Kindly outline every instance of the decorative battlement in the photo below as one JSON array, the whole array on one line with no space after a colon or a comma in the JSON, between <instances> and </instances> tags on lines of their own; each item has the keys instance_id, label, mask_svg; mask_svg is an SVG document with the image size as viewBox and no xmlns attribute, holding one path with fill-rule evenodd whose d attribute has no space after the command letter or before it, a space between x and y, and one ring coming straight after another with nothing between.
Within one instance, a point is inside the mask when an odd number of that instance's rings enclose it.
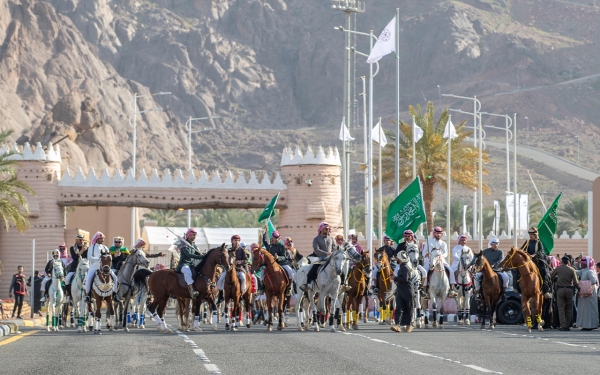
<instances>
[{"instance_id":1,"label":"decorative battlement","mask_svg":"<svg viewBox=\"0 0 600 375\"><path fill-rule=\"evenodd\" d=\"M15 142L12 147L6 145L0 148L0 153L5 154L12 151L16 153L11 156L10 159L15 160L31 161L54 162L62 162L59 145L54 146L50 141L46 150L45 150L40 142L37 142L35 147L33 147L27 142L22 146L20 146Z\"/></svg>"},{"instance_id":2,"label":"decorative battlement","mask_svg":"<svg viewBox=\"0 0 600 375\"><path fill-rule=\"evenodd\" d=\"M261 190L286 190L287 186L283 181L278 171L272 183L266 175L259 183L254 171L250 173L248 182L242 174L234 180L234 175L231 171L227 171L224 180L217 170L211 178L207 172L202 170L198 179L192 169L186 179L181 169L177 170L174 177L169 169L165 170L162 179L159 175L157 169L153 169L150 178L143 168L137 180L133 175L132 170L123 172L121 169L117 169L113 177L106 167L99 178L92 167L86 176L81 167L73 177L68 167L58 186L69 187L105 187L168 188L207 188L233 190L238 189Z\"/></svg>"},{"instance_id":3,"label":"decorative battlement","mask_svg":"<svg viewBox=\"0 0 600 375\"><path fill-rule=\"evenodd\" d=\"M337 148L328 147L326 153L323 148L319 145L316 155L309 145L304 156L298 145L293 152L291 148L286 147L283 151L280 166L299 165L324 165L341 166L340 156Z\"/></svg>"}]
</instances>

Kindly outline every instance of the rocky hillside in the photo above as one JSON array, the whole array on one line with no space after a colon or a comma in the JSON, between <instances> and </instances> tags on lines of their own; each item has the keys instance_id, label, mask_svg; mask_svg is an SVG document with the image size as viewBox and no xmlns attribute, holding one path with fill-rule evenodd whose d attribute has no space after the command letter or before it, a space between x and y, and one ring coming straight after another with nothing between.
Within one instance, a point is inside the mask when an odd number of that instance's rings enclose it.
<instances>
[{"instance_id":1,"label":"rocky hillside","mask_svg":"<svg viewBox=\"0 0 600 375\"><path fill-rule=\"evenodd\" d=\"M195 166L205 168L276 169L284 144L311 144L335 145L342 113L343 35L332 27L343 23L343 13L331 9L328 1L302 0L179 0L4 0L0 6L0 128L15 130L15 139L46 142L68 137L60 143L71 165L131 167L132 129L129 124L131 96L170 91L172 95L146 96L138 101L139 111L160 107L165 109L138 115L138 168L186 167L185 133L183 124L188 116L200 117L217 115L221 118L194 124L213 130L194 135ZM402 108L433 99L438 107L453 106L468 110L468 104L438 97L440 92L469 96L478 95L485 112L518 113L520 127L527 115L531 127L529 143L551 152L562 152L564 158L572 158L577 134L582 135L583 164L595 169L598 129L594 123L600 116L600 81L598 63L600 56L600 11L582 0L580 4L549 0L431 0L384 0L366 3L366 12L357 16L357 29L379 33L400 6L402 16L401 61ZM381 60L380 72L375 79L375 111L384 118L384 128L391 129L390 119L394 117L394 59L390 56ZM567 179L547 189L580 189L581 182ZM360 57L357 61L357 75L367 74L367 66ZM357 39L357 50L367 51L367 40ZM489 176L491 185L502 185L502 177ZM490 130L489 137L503 136Z\"/></svg>"}]
</instances>

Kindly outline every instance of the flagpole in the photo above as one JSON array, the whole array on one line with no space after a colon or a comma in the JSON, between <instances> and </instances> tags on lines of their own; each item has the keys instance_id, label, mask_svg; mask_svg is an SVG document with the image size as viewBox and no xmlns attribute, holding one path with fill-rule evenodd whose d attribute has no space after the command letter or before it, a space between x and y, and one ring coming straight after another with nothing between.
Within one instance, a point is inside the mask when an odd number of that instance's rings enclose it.
<instances>
[{"instance_id":1,"label":"flagpole","mask_svg":"<svg viewBox=\"0 0 600 375\"><path fill-rule=\"evenodd\" d=\"M372 160L373 156L373 149L372 144L373 140L372 136L373 110L373 63L369 63L369 113L368 140L368 207L367 224L366 229L367 247L372 259L373 253L373 164ZM370 30L370 53L373 49L373 30Z\"/></svg>"},{"instance_id":2,"label":"flagpole","mask_svg":"<svg viewBox=\"0 0 600 375\"><path fill-rule=\"evenodd\" d=\"M516 229L517 219L516 201L517 193L517 128L516 113L514 113L514 122L513 120L514 127L513 132L514 158L513 162L514 166L514 193L515 201L514 206L515 204L514 213L514 221L513 225L514 227L513 246L517 247L517 233Z\"/></svg>"},{"instance_id":3,"label":"flagpole","mask_svg":"<svg viewBox=\"0 0 600 375\"><path fill-rule=\"evenodd\" d=\"M413 180L417 177L416 171L416 153L415 146L416 148L415 135L415 130L416 126L415 125L415 117L413 114L412 118L413 122L412 137L412 172Z\"/></svg>"},{"instance_id":4,"label":"flagpole","mask_svg":"<svg viewBox=\"0 0 600 375\"><path fill-rule=\"evenodd\" d=\"M346 162L346 130L345 117L343 117L342 124L343 129L342 130L343 134L342 139L343 146L342 155L342 208L343 232L344 238L347 238L348 214L348 207L346 186L348 182L347 179L347 174L348 166ZM351 35L348 32L347 35Z\"/></svg>"},{"instance_id":5,"label":"flagpole","mask_svg":"<svg viewBox=\"0 0 600 375\"><path fill-rule=\"evenodd\" d=\"M450 218L451 212L450 214L451 198L451 149L452 133L448 124L452 123L451 122L451 115L449 115L447 127L448 129L448 145L447 168L447 201L446 224L447 240L449 244L451 236L450 225Z\"/></svg>"},{"instance_id":6,"label":"flagpole","mask_svg":"<svg viewBox=\"0 0 600 375\"><path fill-rule=\"evenodd\" d=\"M367 166L368 164L368 133L367 126L368 128L367 115L367 102L366 83L365 76L361 76L362 83L363 89L362 95L363 99L363 123L364 155L364 165ZM365 233L366 237L366 232L368 217L368 172L364 174L365 189L364 187L364 213ZM372 265L372 258L371 263Z\"/></svg>"},{"instance_id":7,"label":"flagpole","mask_svg":"<svg viewBox=\"0 0 600 375\"><path fill-rule=\"evenodd\" d=\"M400 128L399 130L400 122L400 68L399 45L399 32L400 24L399 20L400 16L400 12L399 8L396 8L396 36L395 40L396 44L395 48L396 50L396 109L395 154L395 178L394 182L395 190L395 198L400 194L400 180L399 176L400 160L399 152L400 144L399 140L400 138Z\"/></svg>"},{"instance_id":8,"label":"flagpole","mask_svg":"<svg viewBox=\"0 0 600 375\"><path fill-rule=\"evenodd\" d=\"M381 125L381 117L379 117L379 123L378 121L379 129L379 140L378 145L379 143L378 168L378 193L379 197L378 214L378 230L379 246L381 247L383 244L383 226L382 217L383 213L382 206L383 202L382 191L382 160L381 162L382 154L382 144L383 135L382 137L383 131Z\"/></svg>"}]
</instances>

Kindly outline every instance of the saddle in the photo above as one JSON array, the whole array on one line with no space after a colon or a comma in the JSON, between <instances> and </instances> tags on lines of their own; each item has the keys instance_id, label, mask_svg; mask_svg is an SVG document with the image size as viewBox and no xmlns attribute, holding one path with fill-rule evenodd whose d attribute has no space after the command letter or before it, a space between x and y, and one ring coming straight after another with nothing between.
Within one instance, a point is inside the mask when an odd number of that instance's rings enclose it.
<instances>
[{"instance_id":1,"label":"saddle","mask_svg":"<svg viewBox=\"0 0 600 375\"><path fill-rule=\"evenodd\" d=\"M188 286L188 285L185 280L185 276L183 273L179 272L176 274L178 275L178 279L179 285L183 287L183 288L187 288ZM193 267L189 267L192 272L192 279L196 280L195 279L197 275L197 271Z\"/></svg>"},{"instance_id":2,"label":"saddle","mask_svg":"<svg viewBox=\"0 0 600 375\"><path fill-rule=\"evenodd\" d=\"M429 285L430 278L433 272L433 270L429 270L427 274L427 284ZM444 267L445 272L448 279L450 279L450 273L448 269Z\"/></svg>"}]
</instances>

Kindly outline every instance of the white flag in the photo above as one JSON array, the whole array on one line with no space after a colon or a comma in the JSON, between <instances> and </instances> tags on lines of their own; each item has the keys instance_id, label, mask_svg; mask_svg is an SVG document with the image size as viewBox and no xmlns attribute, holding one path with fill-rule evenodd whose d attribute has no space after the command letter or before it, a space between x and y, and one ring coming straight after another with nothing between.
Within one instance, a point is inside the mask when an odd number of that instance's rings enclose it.
<instances>
[{"instance_id":1,"label":"white flag","mask_svg":"<svg viewBox=\"0 0 600 375\"><path fill-rule=\"evenodd\" d=\"M344 121L342 121L341 126L339 137L340 140L345 141L352 141L356 138L352 138L350 134L349 130L345 124Z\"/></svg>"},{"instance_id":2,"label":"white flag","mask_svg":"<svg viewBox=\"0 0 600 375\"><path fill-rule=\"evenodd\" d=\"M422 129L418 126L417 126L413 116L413 132L414 142L416 143L423 137L424 133Z\"/></svg>"},{"instance_id":3,"label":"white flag","mask_svg":"<svg viewBox=\"0 0 600 375\"><path fill-rule=\"evenodd\" d=\"M382 148L386 146L387 144L387 140L383 131L382 126L381 128L379 121L376 126L372 129L372 137L373 141L381 145Z\"/></svg>"},{"instance_id":4,"label":"white flag","mask_svg":"<svg viewBox=\"0 0 600 375\"><path fill-rule=\"evenodd\" d=\"M443 138L447 138L454 139L454 138L458 137L456 130L450 119L449 119L445 127L444 132Z\"/></svg>"},{"instance_id":5,"label":"white flag","mask_svg":"<svg viewBox=\"0 0 600 375\"><path fill-rule=\"evenodd\" d=\"M396 17L394 17L388 24L381 33L378 39L368 57L367 63L374 63L380 60L384 56L393 52L395 52L396 38Z\"/></svg>"}]
</instances>

